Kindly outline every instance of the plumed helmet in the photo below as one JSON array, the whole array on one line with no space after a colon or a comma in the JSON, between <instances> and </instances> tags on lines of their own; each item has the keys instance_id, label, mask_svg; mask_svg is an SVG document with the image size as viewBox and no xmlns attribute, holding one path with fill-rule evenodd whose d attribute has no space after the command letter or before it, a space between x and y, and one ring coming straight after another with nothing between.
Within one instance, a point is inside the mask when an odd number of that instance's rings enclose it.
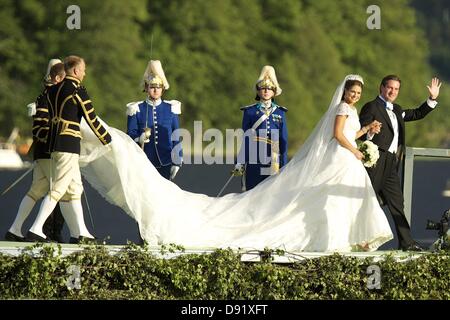
<instances>
[{"instance_id":1,"label":"plumed helmet","mask_svg":"<svg viewBox=\"0 0 450 320\"><path fill-rule=\"evenodd\" d=\"M266 65L262 69L259 77L257 81L255 86L257 91L264 88L268 88L274 90L275 96L277 96L281 94L282 90L279 85L275 72L275 69L271 66Z\"/></svg>"},{"instance_id":2,"label":"plumed helmet","mask_svg":"<svg viewBox=\"0 0 450 320\"><path fill-rule=\"evenodd\" d=\"M143 85L147 85L151 87L160 87L165 89L165 90L169 89L169 83L168 83L166 78L160 61L158 60L150 60L143 76Z\"/></svg>"}]
</instances>

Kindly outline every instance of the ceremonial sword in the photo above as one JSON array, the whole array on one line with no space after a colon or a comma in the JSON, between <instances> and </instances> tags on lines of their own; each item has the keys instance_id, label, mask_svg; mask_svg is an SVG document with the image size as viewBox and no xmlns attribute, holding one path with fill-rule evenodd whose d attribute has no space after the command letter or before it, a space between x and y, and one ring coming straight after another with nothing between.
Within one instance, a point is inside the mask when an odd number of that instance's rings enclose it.
<instances>
[{"instance_id":1,"label":"ceremonial sword","mask_svg":"<svg viewBox=\"0 0 450 320\"><path fill-rule=\"evenodd\" d=\"M228 179L225 184L219 192L216 197L222 196L221 195L225 189L231 181L235 175L232 173L230 177Z\"/></svg>"},{"instance_id":2,"label":"ceremonial sword","mask_svg":"<svg viewBox=\"0 0 450 320\"><path fill-rule=\"evenodd\" d=\"M85 188L83 191L85 200L87 206L88 212L92 226L94 232L95 234L95 229L93 220L89 204L86 193L86 192Z\"/></svg>"},{"instance_id":3,"label":"ceremonial sword","mask_svg":"<svg viewBox=\"0 0 450 320\"><path fill-rule=\"evenodd\" d=\"M146 119L144 131L145 133L149 131L151 129L147 127L148 125L148 104L146 104ZM151 38L151 46L150 59L152 58L153 42L153 33L152 31ZM141 145L141 149L144 150L145 142L142 142ZM153 110L153 100L151 99L149 100L152 100L152 112Z\"/></svg>"},{"instance_id":4,"label":"ceremonial sword","mask_svg":"<svg viewBox=\"0 0 450 320\"><path fill-rule=\"evenodd\" d=\"M33 163L28 170L24 173L9 186L0 194L0 196L3 196L5 194L17 184L27 175L34 169L34 163Z\"/></svg>"}]
</instances>

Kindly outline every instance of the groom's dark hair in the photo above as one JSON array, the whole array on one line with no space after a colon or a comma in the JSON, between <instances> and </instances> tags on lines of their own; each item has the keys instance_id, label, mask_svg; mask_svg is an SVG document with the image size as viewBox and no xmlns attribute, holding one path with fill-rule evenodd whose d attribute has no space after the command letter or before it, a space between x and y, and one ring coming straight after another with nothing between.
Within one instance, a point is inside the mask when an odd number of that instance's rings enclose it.
<instances>
[{"instance_id":1,"label":"groom's dark hair","mask_svg":"<svg viewBox=\"0 0 450 320\"><path fill-rule=\"evenodd\" d=\"M389 75L385 76L382 80L380 86L381 84L384 88L386 86L387 82L391 80L398 81L400 84L401 86L401 81L399 77L396 75Z\"/></svg>"}]
</instances>

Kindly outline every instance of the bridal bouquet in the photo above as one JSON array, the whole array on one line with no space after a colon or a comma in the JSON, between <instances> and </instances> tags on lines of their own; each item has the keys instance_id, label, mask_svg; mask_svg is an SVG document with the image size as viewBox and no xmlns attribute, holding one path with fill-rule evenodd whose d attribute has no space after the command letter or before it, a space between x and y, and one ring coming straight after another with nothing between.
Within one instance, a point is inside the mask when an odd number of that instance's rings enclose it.
<instances>
[{"instance_id":1,"label":"bridal bouquet","mask_svg":"<svg viewBox=\"0 0 450 320\"><path fill-rule=\"evenodd\" d=\"M362 160L365 167L373 167L376 163L379 157L379 153L378 146L376 145L372 142L368 140L366 140L366 141L358 143L358 150L365 156Z\"/></svg>"}]
</instances>

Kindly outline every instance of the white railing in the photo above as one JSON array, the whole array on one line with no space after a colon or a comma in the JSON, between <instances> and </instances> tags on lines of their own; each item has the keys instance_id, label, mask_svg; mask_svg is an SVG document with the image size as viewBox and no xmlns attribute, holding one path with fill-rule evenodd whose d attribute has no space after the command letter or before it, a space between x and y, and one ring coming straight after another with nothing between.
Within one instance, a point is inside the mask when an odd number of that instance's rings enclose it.
<instances>
[{"instance_id":1,"label":"white railing","mask_svg":"<svg viewBox=\"0 0 450 320\"><path fill-rule=\"evenodd\" d=\"M414 160L416 156L424 157L439 158L445 158L450 159L450 149L419 148L411 147L406 147L406 151L404 163L403 178L404 209L406 217L411 226L412 191L413 187L413 180ZM450 194L450 190L444 190L443 195L447 197L446 193Z\"/></svg>"}]
</instances>

